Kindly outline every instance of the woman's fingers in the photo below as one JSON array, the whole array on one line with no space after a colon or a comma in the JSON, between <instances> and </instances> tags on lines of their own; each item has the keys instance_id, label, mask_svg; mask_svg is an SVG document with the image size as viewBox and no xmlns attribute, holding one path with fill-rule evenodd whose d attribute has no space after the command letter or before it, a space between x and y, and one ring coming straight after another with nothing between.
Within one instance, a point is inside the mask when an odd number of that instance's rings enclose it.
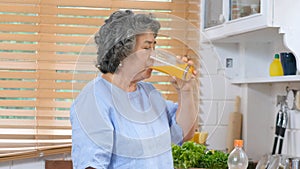
<instances>
[{"instance_id":1,"label":"woman's fingers","mask_svg":"<svg viewBox=\"0 0 300 169\"><path fill-rule=\"evenodd\" d=\"M191 66L194 66L194 63L188 55L184 55L186 56L176 56L177 58L178 59L186 63ZM193 76L191 77L195 78L197 76L197 72L194 68L192 72L193 74Z\"/></svg>"},{"instance_id":2,"label":"woman's fingers","mask_svg":"<svg viewBox=\"0 0 300 169\"><path fill-rule=\"evenodd\" d=\"M179 59L182 60L184 62L188 62L190 59L189 60L188 56L176 56L178 60Z\"/></svg>"},{"instance_id":3,"label":"woman's fingers","mask_svg":"<svg viewBox=\"0 0 300 169\"><path fill-rule=\"evenodd\" d=\"M194 66L194 63L188 55L184 55L186 56L177 56L176 55L177 59L181 60L189 65ZM197 73L198 72L194 69L193 68L193 72L192 72L194 76L192 77L196 77Z\"/></svg>"},{"instance_id":4,"label":"woman's fingers","mask_svg":"<svg viewBox=\"0 0 300 169\"><path fill-rule=\"evenodd\" d=\"M183 58L182 56L182 61L187 62L189 61L188 57L184 56Z\"/></svg>"}]
</instances>

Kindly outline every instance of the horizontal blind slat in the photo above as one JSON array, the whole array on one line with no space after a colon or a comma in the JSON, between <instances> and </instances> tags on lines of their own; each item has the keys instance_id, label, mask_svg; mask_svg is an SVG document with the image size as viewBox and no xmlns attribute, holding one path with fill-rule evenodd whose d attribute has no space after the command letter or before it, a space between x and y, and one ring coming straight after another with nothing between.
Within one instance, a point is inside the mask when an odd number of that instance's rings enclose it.
<instances>
[{"instance_id":1,"label":"horizontal blind slat","mask_svg":"<svg viewBox=\"0 0 300 169\"><path fill-rule=\"evenodd\" d=\"M36 101L30 100L10 100L6 99L8 100L0 100L0 106L3 107L33 107L37 106L37 105ZM1 109L0 111L2 111Z\"/></svg>"},{"instance_id":2,"label":"horizontal blind slat","mask_svg":"<svg viewBox=\"0 0 300 169\"><path fill-rule=\"evenodd\" d=\"M71 105L71 99L69 102L55 101L43 100L36 102L38 101L32 100L9 100L9 98L5 100L0 100L0 106L3 107L37 107L56 108L69 108Z\"/></svg>"},{"instance_id":3,"label":"horizontal blind slat","mask_svg":"<svg viewBox=\"0 0 300 169\"><path fill-rule=\"evenodd\" d=\"M38 16L26 16L20 15L4 14L0 14L0 22L15 22L30 23L39 23L40 19Z\"/></svg>"},{"instance_id":4,"label":"horizontal blind slat","mask_svg":"<svg viewBox=\"0 0 300 169\"><path fill-rule=\"evenodd\" d=\"M30 151L25 151L15 152L13 153L0 155L0 162L5 161L10 161L20 159L33 158L40 157L42 153L44 156L49 155L61 154L70 153L71 149L71 144L66 144L64 145L56 146L49 149L46 149L46 148L35 150L37 149Z\"/></svg>"},{"instance_id":5,"label":"horizontal blind slat","mask_svg":"<svg viewBox=\"0 0 300 169\"><path fill-rule=\"evenodd\" d=\"M1 61L0 64L0 71L1 69L8 70L14 70L23 69L32 70L36 70L38 66L36 62L23 62L7 61Z\"/></svg>"},{"instance_id":6,"label":"horizontal blind slat","mask_svg":"<svg viewBox=\"0 0 300 169\"><path fill-rule=\"evenodd\" d=\"M39 3L39 0L0 0L0 3L6 3L10 4L10 3L19 5L22 4L27 5L31 5L29 4L35 5Z\"/></svg>"},{"instance_id":7,"label":"horizontal blind slat","mask_svg":"<svg viewBox=\"0 0 300 169\"><path fill-rule=\"evenodd\" d=\"M71 99L79 93L76 92L61 92L49 91L45 91L41 90L37 92L38 91L34 91L14 90L2 90L0 94L0 97L15 98L44 98L61 99L65 98L67 99Z\"/></svg>"},{"instance_id":8,"label":"horizontal blind slat","mask_svg":"<svg viewBox=\"0 0 300 169\"><path fill-rule=\"evenodd\" d=\"M1 24L0 31L11 32L21 32L34 33L39 32L39 27L35 25L18 24L17 24Z\"/></svg>"},{"instance_id":9,"label":"horizontal blind slat","mask_svg":"<svg viewBox=\"0 0 300 169\"><path fill-rule=\"evenodd\" d=\"M94 45L93 35L89 36L66 36L50 34L41 34L37 35L23 34L2 34L0 38L0 40L9 41L17 41L36 42L38 41L45 44L57 45L59 44L63 47L67 46L68 45L82 45L80 46L89 45ZM159 39L159 37L158 36L157 42L157 46L168 46L172 45L174 47L183 45L181 41L174 39ZM1 49L3 49L7 48L2 44L0 45L5 47ZM8 43L4 45L11 45ZM32 48L35 49L38 47ZM13 46L16 44L12 44ZM37 46L39 45L35 45L33 46ZM51 54L54 55L56 54Z\"/></svg>"},{"instance_id":10,"label":"horizontal blind slat","mask_svg":"<svg viewBox=\"0 0 300 169\"><path fill-rule=\"evenodd\" d=\"M22 74L19 73L21 72L12 72L5 70L1 71L0 72L0 77L3 78L9 79L11 78L19 80L24 79L28 79L37 80L35 79L44 80L74 80L72 79L88 80L92 79L97 76L94 74L77 74L70 72L72 73L66 73L50 72L52 71L46 72L22 72Z\"/></svg>"},{"instance_id":11,"label":"horizontal blind slat","mask_svg":"<svg viewBox=\"0 0 300 169\"><path fill-rule=\"evenodd\" d=\"M113 0L115 1L106 0L102 0L102 2L98 0L81 1L71 0L61 0L58 5L61 6L74 6L91 7L95 7L99 8L104 7L119 8L142 9L150 9L161 10L166 9L166 10L174 8L184 8L181 6L173 3L167 2L154 2L156 3L151 2L131 1ZM180 4L183 5L185 4Z\"/></svg>"},{"instance_id":12,"label":"horizontal blind slat","mask_svg":"<svg viewBox=\"0 0 300 169\"><path fill-rule=\"evenodd\" d=\"M32 116L49 117L69 117L69 111L64 111L46 110L27 110L9 109L1 109L0 114L2 116Z\"/></svg>"},{"instance_id":13,"label":"horizontal blind slat","mask_svg":"<svg viewBox=\"0 0 300 169\"><path fill-rule=\"evenodd\" d=\"M1 70L0 73L0 77L4 79L16 79L20 80L25 79L30 79L35 80L38 76L39 75L35 72L21 72L23 73L12 71L8 71L7 69L5 70ZM0 67L1 69L1 65Z\"/></svg>"},{"instance_id":14,"label":"horizontal blind slat","mask_svg":"<svg viewBox=\"0 0 300 169\"><path fill-rule=\"evenodd\" d=\"M18 136L22 135L35 136L63 136L67 137L72 135L71 130L67 129L33 129L15 128L8 129L4 128L0 128L0 134L1 138L2 138L6 136Z\"/></svg>"},{"instance_id":15,"label":"horizontal blind slat","mask_svg":"<svg viewBox=\"0 0 300 169\"><path fill-rule=\"evenodd\" d=\"M34 53L22 53L6 52L1 52L0 57L0 59L5 60L14 60L18 61L16 60L29 61L36 61L38 57L38 55Z\"/></svg>"},{"instance_id":16,"label":"horizontal blind slat","mask_svg":"<svg viewBox=\"0 0 300 169\"><path fill-rule=\"evenodd\" d=\"M19 4L11 3L7 3L0 1L0 8L2 12L6 12L19 13L28 13L35 14L39 12L39 6L35 5ZM8 2L13 2L11 1L10 1Z\"/></svg>"}]
</instances>

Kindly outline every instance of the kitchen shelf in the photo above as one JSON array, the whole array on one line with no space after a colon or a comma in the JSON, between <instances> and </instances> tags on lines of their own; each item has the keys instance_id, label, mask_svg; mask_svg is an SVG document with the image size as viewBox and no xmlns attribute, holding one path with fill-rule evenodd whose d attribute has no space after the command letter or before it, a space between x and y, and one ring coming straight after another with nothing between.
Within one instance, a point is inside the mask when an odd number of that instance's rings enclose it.
<instances>
[{"instance_id":1,"label":"kitchen shelf","mask_svg":"<svg viewBox=\"0 0 300 169\"><path fill-rule=\"evenodd\" d=\"M300 75L291 75L287 76L283 76L269 77L261 77L255 78L239 79L235 79L231 80L231 83L234 84L246 84L263 83L272 83L289 82L300 82Z\"/></svg>"},{"instance_id":2,"label":"kitchen shelf","mask_svg":"<svg viewBox=\"0 0 300 169\"><path fill-rule=\"evenodd\" d=\"M296 4L291 0L284 1L264 0L234 0L226 1L222 0L218 1L214 1L204 0L202 5L204 8L202 17L203 25L212 21L219 23L215 25L202 27L201 43L205 46L203 56L209 52L218 57L225 70L225 74L227 78L231 79L232 83L238 84L241 83L260 83L293 82L300 82L300 57L299 38L295 38L300 36L299 23L287 18L298 15L298 9L291 6L299 6L300 2ZM291 52L296 56L297 70L297 76L289 77L269 77L269 66L275 54L283 52ZM260 12L256 14L252 14L247 16L234 19L230 18L232 7L230 2L241 2L241 4L259 4ZM215 5L218 5L218 10L215 12ZM213 46L211 49L206 46Z\"/></svg>"},{"instance_id":3,"label":"kitchen shelf","mask_svg":"<svg viewBox=\"0 0 300 169\"><path fill-rule=\"evenodd\" d=\"M279 33L279 27L266 27L262 28L258 28L254 30L243 33L236 32L238 33L231 35L227 35L223 37L219 37L218 39L210 39L208 35L207 37L206 31L201 34L203 35L202 39L201 39L203 43L213 43L211 44L219 43L230 43L249 42L271 42L280 40L280 37L283 35ZM212 27L214 28L218 27L217 25L216 27Z\"/></svg>"}]
</instances>

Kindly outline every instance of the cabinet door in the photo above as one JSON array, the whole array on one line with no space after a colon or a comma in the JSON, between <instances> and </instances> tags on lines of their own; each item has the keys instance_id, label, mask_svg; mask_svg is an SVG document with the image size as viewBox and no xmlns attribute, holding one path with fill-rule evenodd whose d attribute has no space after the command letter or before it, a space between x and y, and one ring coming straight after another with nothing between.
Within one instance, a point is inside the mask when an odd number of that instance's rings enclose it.
<instances>
[{"instance_id":1,"label":"cabinet door","mask_svg":"<svg viewBox=\"0 0 300 169\"><path fill-rule=\"evenodd\" d=\"M272 26L273 14L273 0L202 0L202 18L203 24L202 29L208 39L213 41L218 40L232 36L238 35L244 33L254 31Z\"/></svg>"},{"instance_id":2,"label":"cabinet door","mask_svg":"<svg viewBox=\"0 0 300 169\"><path fill-rule=\"evenodd\" d=\"M261 12L261 0L231 0L227 1L219 0L204 0L204 28L208 28L216 26L221 24L227 21L234 20L239 18L246 17L251 15L258 14Z\"/></svg>"},{"instance_id":3,"label":"cabinet door","mask_svg":"<svg viewBox=\"0 0 300 169\"><path fill-rule=\"evenodd\" d=\"M214 27L215 26L219 25L223 23L223 15L224 17L223 10L223 0L205 0L204 3L205 8L204 9L204 28Z\"/></svg>"},{"instance_id":4,"label":"cabinet door","mask_svg":"<svg viewBox=\"0 0 300 169\"><path fill-rule=\"evenodd\" d=\"M261 11L261 4L260 0L230 0L230 5L229 11L230 9L229 16L229 20L232 20L240 18L245 17L252 15L259 14Z\"/></svg>"}]
</instances>

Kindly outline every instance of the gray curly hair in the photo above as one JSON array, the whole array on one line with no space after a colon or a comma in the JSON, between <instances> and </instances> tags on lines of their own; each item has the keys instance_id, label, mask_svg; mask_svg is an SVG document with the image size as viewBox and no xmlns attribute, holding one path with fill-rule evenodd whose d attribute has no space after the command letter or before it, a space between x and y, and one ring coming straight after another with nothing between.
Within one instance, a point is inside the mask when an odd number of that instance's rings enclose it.
<instances>
[{"instance_id":1,"label":"gray curly hair","mask_svg":"<svg viewBox=\"0 0 300 169\"><path fill-rule=\"evenodd\" d=\"M154 19L153 15L139 14L135 14L129 10L125 11L117 11L110 15L110 17L106 20L104 24L95 35L94 40L98 47L97 52L97 62L96 67L103 73L115 73L121 61L132 53L135 46L136 39L136 35L149 31L153 32L156 38L158 31L160 28L160 23Z\"/></svg>"}]
</instances>

